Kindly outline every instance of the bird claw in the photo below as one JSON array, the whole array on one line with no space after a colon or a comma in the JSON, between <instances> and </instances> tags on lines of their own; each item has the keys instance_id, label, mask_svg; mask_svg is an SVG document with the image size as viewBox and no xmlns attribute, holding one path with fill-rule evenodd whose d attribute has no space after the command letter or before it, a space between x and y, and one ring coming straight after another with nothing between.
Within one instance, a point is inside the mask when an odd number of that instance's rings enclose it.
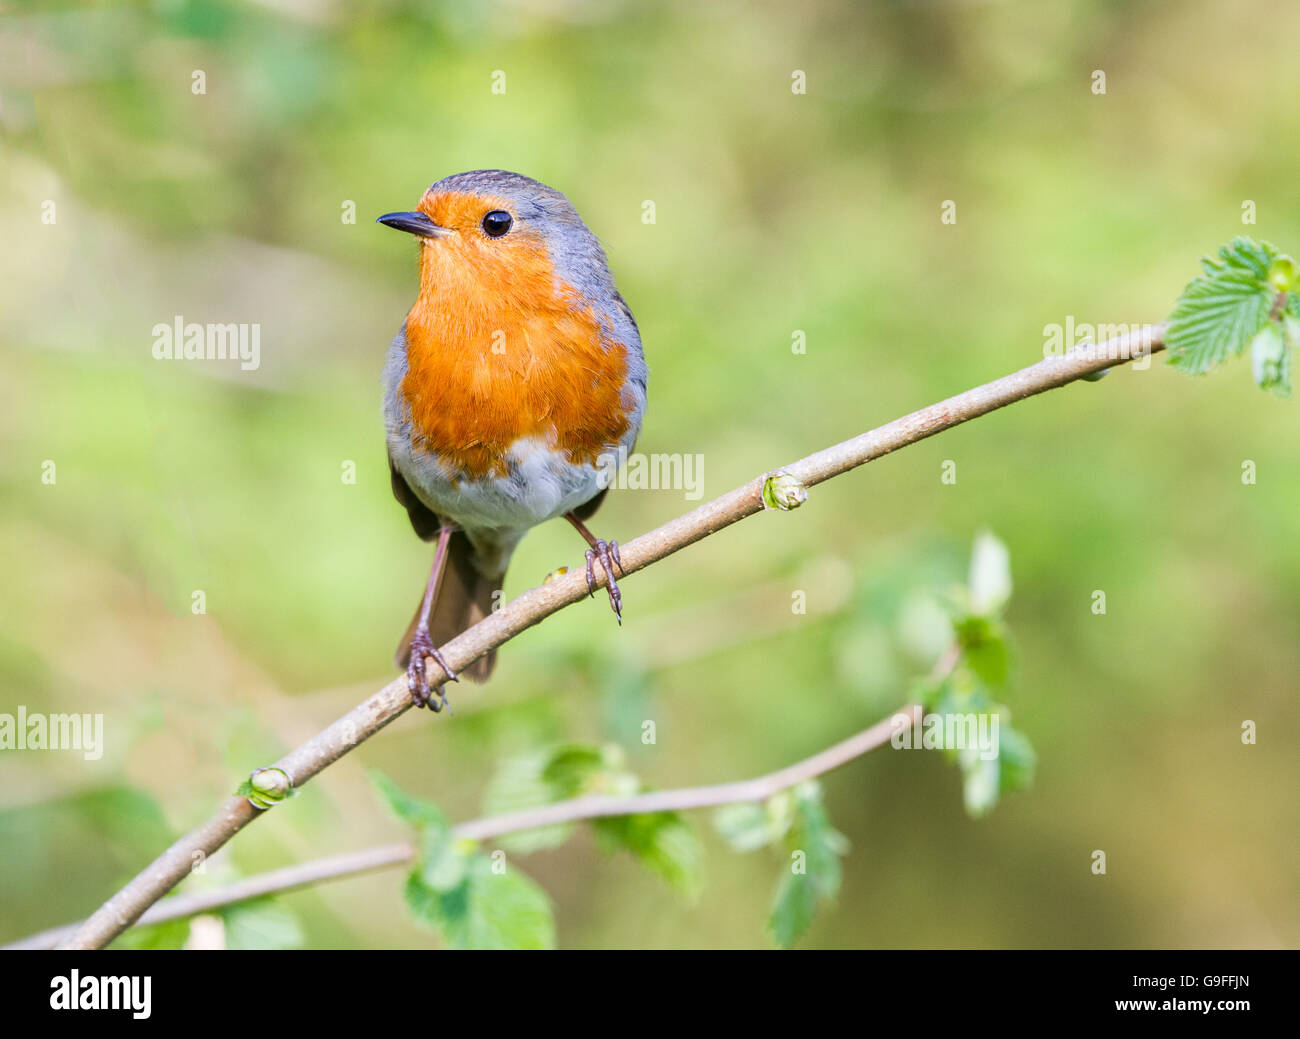
<instances>
[{"instance_id":1,"label":"bird claw","mask_svg":"<svg viewBox=\"0 0 1300 1039\"><path fill-rule=\"evenodd\" d=\"M427 706L435 713L439 713L443 707L450 707L442 683L436 689L437 697L432 696L435 691L430 687L426 671L426 658L432 658L446 673L446 681L459 681L459 677L434 645L427 630L418 630L412 640L407 671L407 681L414 705L418 708Z\"/></svg>"},{"instance_id":2,"label":"bird claw","mask_svg":"<svg viewBox=\"0 0 1300 1039\"><path fill-rule=\"evenodd\" d=\"M599 559L607 578L607 590L611 607L621 626L621 614L622 596L614 574L615 566L621 572L625 572L621 563L617 541L607 541L598 538L592 547L586 551L586 575L590 598L594 596L597 587L594 571L594 561Z\"/></svg>"}]
</instances>

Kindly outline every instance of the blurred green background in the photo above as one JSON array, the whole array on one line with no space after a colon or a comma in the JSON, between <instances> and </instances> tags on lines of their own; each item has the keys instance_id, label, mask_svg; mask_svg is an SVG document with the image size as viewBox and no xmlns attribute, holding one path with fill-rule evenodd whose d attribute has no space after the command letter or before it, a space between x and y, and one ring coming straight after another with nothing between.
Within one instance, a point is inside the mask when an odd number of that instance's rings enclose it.
<instances>
[{"instance_id":1,"label":"blurred green background","mask_svg":"<svg viewBox=\"0 0 1300 1039\"><path fill-rule=\"evenodd\" d=\"M706 495L1040 358L1046 324L1162 320L1204 253L1242 232L1300 251L1298 6L1287 3L608 3L532 0L487 4L303 1L10 4L0 19L0 500L6 563L0 607L0 711L103 711L107 753L0 753L0 942L86 914L236 785L392 678L388 659L415 603L430 557L388 491L378 377L384 350L415 295L415 246L372 220L415 203L429 182L466 168L513 168L565 191L600 238L642 330L652 375L641 451L702 453ZM853 733L896 707L928 663L907 638L908 602L960 579L973 534L987 526L1011 549L1019 681L1008 702L1040 754L1037 782L977 822L962 813L959 774L939 756L878 751L825 780L830 817L852 842L837 910L819 915L805 946L1293 946L1300 942L1297 676L1300 672L1300 412L1254 388L1245 362L1196 380L1156 364L1012 406L815 489L800 512L757 517L628 580L622 630L602 600L573 607L507 645L488 687L454 687L455 717L409 713L233 842L189 887L404 837L379 804L363 771L375 766L459 819L474 818L501 759L555 738L621 742L637 772L658 787L715 783L775 770ZM695 903L585 837L520 863L553 896L562 946L758 946L780 859L729 852L701 816L706 883ZM285 897L308 946L415 947L437 941L407 916L396 871ZM174 319L261 323L262 365L153 361L151 328ZM603 506L597 532L626 540L688 509L680 491L622 491ZM572 530L554 522L530 534L511 565L509 595L582 558ZM628 735L644 717L659 725L653 748ZM1107 851L1108 875L1090 874L1093 849ZM1258 723L1258 746L1241 745L1244 719ZM791 591L807 592L808 614L791 614Z\"/></svg>"}]
</instances>

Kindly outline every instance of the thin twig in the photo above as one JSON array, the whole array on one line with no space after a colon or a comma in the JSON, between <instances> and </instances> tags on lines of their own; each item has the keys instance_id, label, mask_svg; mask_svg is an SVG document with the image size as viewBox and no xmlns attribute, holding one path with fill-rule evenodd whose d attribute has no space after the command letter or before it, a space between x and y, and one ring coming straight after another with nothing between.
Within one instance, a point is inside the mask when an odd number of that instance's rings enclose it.
<instances>
[{"instance_id":1,"label":"thin twig","mask_svg":"<svg viewBox=\"0 0 1300 1039\"><path fill-rule=\"evenodd\" d=\"M651 792L626 796L590 796L570 799L519 812L492 816L453 825L452 832L459 839L480 840L539 827L602 817L688 810L734 803L760 801L841 766L888 742L895 728L895 717L911 718L915 705L907 705L865 730L794 765L752 780L710 786ZM243 901L410 863L418 854L411 843L395 843L328 857L259 874L220 888L165 899L149 908L133 926L146 926L192 916ZM7 950L53 948L76 932L78 923L44 931L3 947ZM955 646L942 657L932 673L947 674L959 657Z\"/></svg>"},{"instance_id":2,"label":"thin twig","mask_svg":"<svg viewBox=\"0 0 1300 1039\"><path fill-rule=\"evenodd\" d=\"M479 840L519 831L584 819L698 809L733 803L762 801L777 793L836 768L887 742L896 727L892 716L809 758L783 769L755 779L710 786L650 792L629 796L602 795L582 797L512 813L489 817L454 827L457 836ZM910 715L914 706L909 705L894 713Z\"/></svg>"},{"instance_id":3,"label":"thin twig","mask_svg":"<svg viewBox=\"0 0 1300 1039\"><path fill-rule=\"evenodd\" d=\"M325 881L343 878L392 867L411 861L417 853L410 843L396 843L333 856L262 873L219 888L167 898L150 907L132 926L147 926L193 916L232 904L301 888ZM0 948L7 950L52 949L73 935L81 924L74 923L35 934Z\"/></svg>"},{"instance_id":4,"label":"thin twig","mask_svg":"<svg viewBox=\"0 0 1300 1039\"><path fill-rule=\"evenodd\" d=\"M1147 356L1164 348L1165 325L1157 325L1043 360L1010 375L962 393L778 469L809 487L969 420L1117 364ZM65 947L102 948L184 878L194 864L217 850L261 813L243 797L231 797L213 818L175 843L87 919ZM457 671L552 614L586 597L589 589L581 567L529 590L440 648L445 659ZM299 787L406 711L412 703L403 675L274 764ZM766 474L621 546L623 570L632 573L765 508L762 495ZM434 687L445 676L431 659L426 673ZM597 573L597 584L604 584L604 573Z\"/></svg>"}]
</instances>

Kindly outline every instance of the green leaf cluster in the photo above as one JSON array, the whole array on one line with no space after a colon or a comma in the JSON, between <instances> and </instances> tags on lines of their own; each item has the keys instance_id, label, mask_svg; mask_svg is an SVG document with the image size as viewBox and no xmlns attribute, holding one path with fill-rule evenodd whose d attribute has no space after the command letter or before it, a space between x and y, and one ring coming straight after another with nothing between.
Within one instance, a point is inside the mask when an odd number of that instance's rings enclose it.
<instances>
[{"instance_id":1,"label":"green leaf cluster","mask_svg":"<svg viewBox=\"0 0 1300 1039\"><path fill-rule=\"evenodd\" d=\"M789 858L777 886L767 923L768 935L782 948L790 948L811 924L819 905L835 901L843 879L840 858L848 852L848 840L832 826L823 803L821 786L810 780L758 803L748 802L724 806L715 812L714 827L735 851L746 852L770 845L783 847Z\"/></svg>"},{"instance_id":2,"label":"green leaf cluster","mask_svg":"<svg viewBox=\"0 0 1300 1039\"><path fill-rule=\"evenodd\" d=\"M1202 259L1204 273L1188 284L1171 314L1167 343L1171 365L1190 374L1204 374L1250 347L1252 370L1256 384L1281 396L1290 396L1292 357L1300 341L1300 274L1294 261L1268 242L1257 242L1247 237L1238 237L1220 249L1218 256Z\"/></svg>"},{"instance_id":3,"label":"green leaf cluster","mask_svg":"<svg viewBox=\"0 0 1300 1039\"><path fill-rule=\"evenodd\" d=\"M437 805L411 796L381 773L371 773L375 787L395 817L417 829L418 861L406 881L405 898L415 917L435 929L454 948L553 948L556 939L553 913L549 898L536 884L506 860L506 851L482 852L476 842L456 838L450 824ZM641 781L628 770L619 747L561 743L505 760L488 788L486 809L489 815L509 814L583 796L630 796L644 791ZM608 853L624 851L676 889L693 897L700 888L702 853L693 827L677 812L657 812L592 819L590 824L601 848ZM565 823L502 835L500 847L519 854L560 846L575 833L575 824Z\"/></svg>"},{"instance_id":4,"label":"green leaf cluster","mask_svg":"<svg viewBox=\"0 0 1300 1039\"><path fill-rule=\"evenodd\" d=\"M504 761L489 786L484 805L489 815L505 814L584 796L631 796L645 791L642 783L627 767L624 752L615 745L592 746L570 743L545 748ZM694 897L701 883L702 853L694 830L683 816L674 811L599 818L589 821L601 848L608 853L624 850L679 891ZM502 846L521 853L558 846L568 840L576 829L572 822L523 831L501 837Z\"/></svg>"},{"instance_id":5,"label":"green leaf cluster","mask_svg":"<svg viewBox=\"0 0 1300 1039\"><path fill-rule=\"evenodd\" d=\"M450 947L461 949L543 949L555 946L555 929L551 902L545 891L507 861L503 851L489 855L479 850L477 843L456 838L445 816L435 804L410 796L384 774L372 772L372 782L396 818L417 828L418 859L405 884L405 899L415 918L438 932Z\"/></svg>"},{"instance_id":6,"label":"green leaf cluster","mask_svg":"<svg viewBox=\"0 0 1300 1039\"><path fill-rule=\"evenodd\" d=\"M983 816L995 806L1002 792L1031 785L1037 757L1026 735L1010 726L1010 709L999 700L1015 682L1015 655L1003 615L1013 588L1008 551L992 533L982 532L975 540L967 586L953 590L947 601L959 654L957 663L947 676L920 684L917 695L928 711L940 715L996 716L998 727L998 754L986 760L975 746L943 752L958 763L963 776L963 804L971 817Z\"/></svg>"}]
</instances>

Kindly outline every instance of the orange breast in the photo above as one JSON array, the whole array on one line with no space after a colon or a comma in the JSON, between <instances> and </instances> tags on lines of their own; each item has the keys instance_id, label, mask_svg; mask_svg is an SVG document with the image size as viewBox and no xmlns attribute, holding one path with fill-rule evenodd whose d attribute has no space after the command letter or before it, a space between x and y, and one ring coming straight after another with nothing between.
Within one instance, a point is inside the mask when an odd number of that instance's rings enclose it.
<instances>
[{"instance_id":1,"label":"orange breast","mask_svg":"<svg viewBox=\"0 0 1300 1039\"><path fill-rule=\"evenodd\" d=\"M408 369L401 390L410 409L417 448L433 453L471 479L507 474L506 450L520 438L538 437L576 463L592 463L627 433L629 415L622 390L627 376L626 351L622 345L602 343L599 325L590 307L574 306L573 290L562 286L557 296L553 268L543 243L521 231L508 242L478 240L472 232L446 236L422 246L420 294L407 319ZM442 226L456 226L455 213L429 212Z\"/></svg>"}]
</instances>

